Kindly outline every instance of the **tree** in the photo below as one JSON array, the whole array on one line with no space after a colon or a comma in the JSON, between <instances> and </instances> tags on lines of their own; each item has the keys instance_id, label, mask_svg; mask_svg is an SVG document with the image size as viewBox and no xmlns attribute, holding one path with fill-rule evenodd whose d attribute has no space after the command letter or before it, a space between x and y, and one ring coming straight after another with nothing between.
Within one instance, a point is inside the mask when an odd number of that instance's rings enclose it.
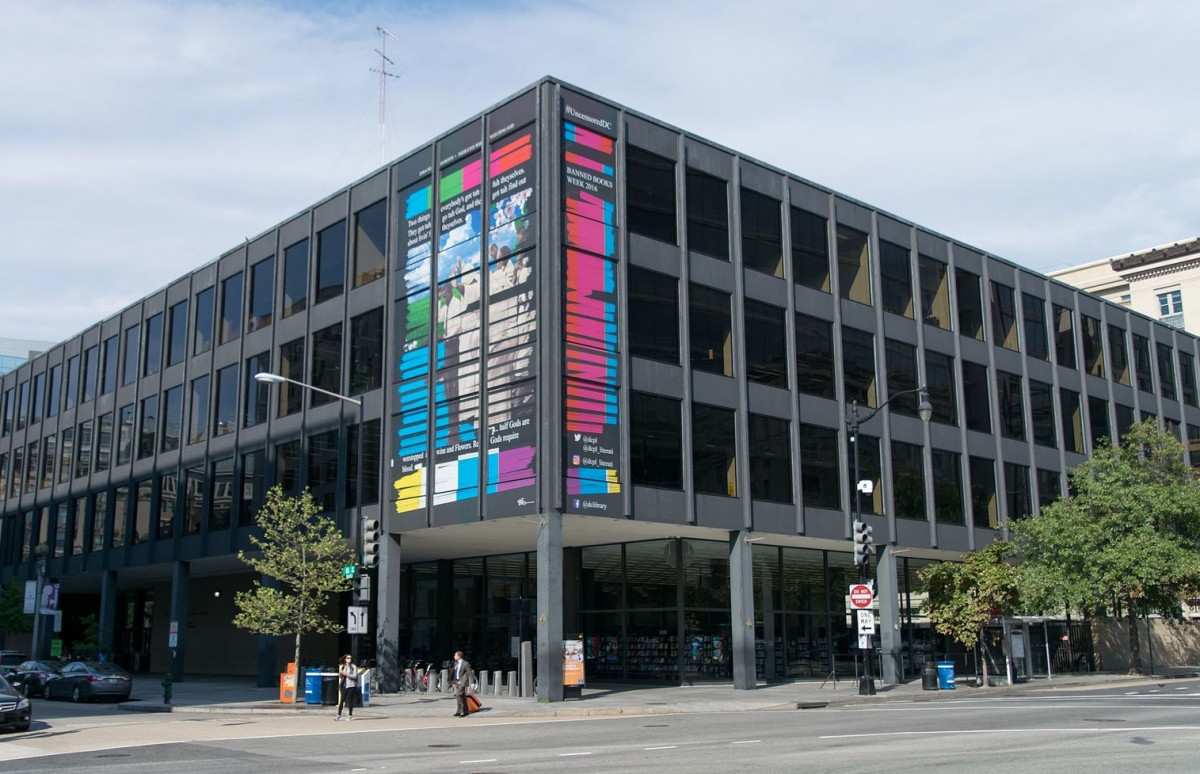
<instances>
[{"instance_id":1,"label":"tree","mask_svg":"<svg viewBox=\"0 0 1200 774\"><path fill-rule=\"evenodd\" d=\"M1176 620L1182 615L1182 601L1200 582L1200 486L1184 459L1183 448L1174 436L1149 420L1133 426L1118 445L1101 443L1090 458L1069 473L1073 494L1042 508L1041 515L1012 524L1013 536L1024 557L1022 565L1023 593L1035 609L1049 610L1076 609L1089 613L1123 613L1129 625L1130 674L1141 674L1141 659L1136 625L1137 615L1151 611Z\"/></svg>"},{"instance_id":2,"label":"tree","mask_svg":"<svg viewBox=\"0 0 1200 774\"><path fill-rule=\"evenodd\" d=\"M332 520L322 516L307 489L297 498L285 496L281 488L277 486L267 492L266 503L255 519L263 531L263 537L251 536L250 541L260 551L255 556L239 550L239 558L259 573L275 580L278 586L264 585L256 579L251 590L236 593L235 604L239 611L232 622L237 626L261 634L277 636L294 635L294 660L299 665L302 633L340 632L344 627L321 612L332 594L347 591L351 582L343 576L342 567L353 562L353 554L345 539Z\"/></svg>"},{"instance_id":3,"label":"tree","mask_svg":"<svg viewBox=\"0 0 1200 774\"><path fill-rule=\"evenodd\" d=\"M1016 553L1012 542L998 541L983 549L964 553L962 562L942 562L920 570L920 576L926 585L928 596L923 609L939 633L946 635L970 649L981 643L987 648L983 637L992 618L997 612L1006 613L1015 609L1019 599L1019 570L1009 561ZM983 685L988 686L988 660L983 657Z\"/></svg>"},{"instance_id":4,"label":"tree","mask_svg":"<svg viewBox=\"0 0 1200 774\"><path fill-rule=\"evenodd\" d=\"M33 615L24 612L24 583L13 578L0 589L0 631L6 635L24 634L32 631Z\"/></svg>"},{"instance_id":5,"label":"tree","mask_svg":"<svg viewBox=\"0 0 1200 774\"><path fill-rule=\"evenodd\" d=\"M90 614L80 618L81 632L79 639L73 641L69 648L73 657L79 659L94 659L98 657L101 649L102 632L96 614Z\"/></svg>"}]
</instances>

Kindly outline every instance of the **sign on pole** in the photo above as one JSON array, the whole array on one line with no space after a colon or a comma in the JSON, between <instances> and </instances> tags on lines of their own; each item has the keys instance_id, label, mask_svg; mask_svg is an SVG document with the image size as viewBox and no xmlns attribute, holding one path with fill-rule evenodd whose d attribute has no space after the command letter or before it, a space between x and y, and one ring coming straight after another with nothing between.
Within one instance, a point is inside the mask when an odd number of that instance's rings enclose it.
<instances>
[{"instance_id":1,"label":"sign on pole","mask_svg":"<svg viewBox=\"0 0 1200 774\"><path fill-rule=\"evenodd\" d=\"M876 622L874 611L869 609L861 609L857 611L858 633L868 635L874 634Z\"/></svg>"},{"instance_id":2,"label":"sign on pole","mask_svg":"<svg viewBox=\"0 0 1200 774\"><path fill-rule=\"evenodd\" d=\"M872 587L866 584L859 583L849 585L849 597L852 608L859 610L865 610L871 608L874 598L874 593Z\"/></svg>"},{"instance_id":3,"label":"sign on pole","mask_svg":"<svg viewBox=\"0 0 1200 774\"><path fill-rule=\"evenodd\" d=\"M37 581L28 580L25 585L23 613L27 614L32 614L35 612L38 599Z\"/></svg>"},{"instance_id":4,"label":"sign on pole","mask_svg":"<svg viewBox=\"0 0 1200 774\"><path fill-rule=\"evenodd\" d=\"M351 606L347 608L347 633L352 634L363 634L367 633L368 619L368 608L364 606Z\"/></svg>"},{"instance_id":5,"label":"sign on pole","mask_svg":"<svg viewBox=\"0 0 1200 774\"><path fill-rule=\"evenodd\" d=\"M866 650L872 648L872 636L869 634L859 634L858 639L858 643L859 649Z\"/></svg>"}]
</instances>

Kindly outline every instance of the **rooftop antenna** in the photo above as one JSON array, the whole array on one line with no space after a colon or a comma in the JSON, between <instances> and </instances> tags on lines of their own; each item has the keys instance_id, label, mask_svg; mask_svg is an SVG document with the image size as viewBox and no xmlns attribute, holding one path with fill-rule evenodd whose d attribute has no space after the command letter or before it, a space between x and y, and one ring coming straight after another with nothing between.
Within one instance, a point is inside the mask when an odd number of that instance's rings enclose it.
<instances>
[{"instance_id":1,"label":"rooftop antenna","mask_svg":"<svg viewBox=\"0 0 1200 774\"><path fill-rule=\"evenodd\" d=\"M396 37L381 26L376 27L381 39L381 47L374 50L380 57L380 68L371 68L371 71L379 74L379 162L381 166L386 162L386 151L385 147L386 137L386 120L387 84L389 78L397 78L401 77L388 71L388 65L394 66L394 62L386 56L386 44L388 39L398 42Z\"/></svg>"}]
</instances>

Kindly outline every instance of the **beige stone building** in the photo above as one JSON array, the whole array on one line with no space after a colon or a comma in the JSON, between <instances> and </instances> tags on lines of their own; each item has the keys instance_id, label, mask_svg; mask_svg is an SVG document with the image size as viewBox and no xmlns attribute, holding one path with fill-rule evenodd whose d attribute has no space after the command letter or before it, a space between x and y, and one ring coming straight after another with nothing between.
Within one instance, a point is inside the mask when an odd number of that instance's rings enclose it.
<instances>
[{"instance_id":1,"label":"beige stone building","mask_svg":"<svg viewBox=\"0 0 1200 774\"><path fill-rule=\"evenodd\" d=\"M1049 276L1177 328L1200 333L1200 238L1189 238L1172 243L1051 272Z\"/></svg>"}]
</instances>

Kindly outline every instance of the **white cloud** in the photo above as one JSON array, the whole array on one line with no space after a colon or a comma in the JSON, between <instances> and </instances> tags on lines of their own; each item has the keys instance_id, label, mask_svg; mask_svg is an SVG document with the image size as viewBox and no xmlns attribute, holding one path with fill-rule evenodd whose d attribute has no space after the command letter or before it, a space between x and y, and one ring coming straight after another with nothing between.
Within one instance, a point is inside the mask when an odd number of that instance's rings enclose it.
<instances>
[{"instance_id":1,"label":"white cloud","mask_svg":"<svg viewBox=\"0 0 1200 774\"><path fill-rule=\"evenodd\" d=\"M166 0L63 0L53 3L0 2L0 195L0 332L19 338L62 339L208 261L378 166L377 23L397 36L387 49L398 75L389 92L387 159L393 158L549 73L650 115L1005 258L1043 270L1196 235L1200 185L1200 112L1192 97L1191 31L1198 28L1200 5L1105 2L855 3L691 0L486 3L478 2L170 2Z\"/></svg>"}]
</instances>

